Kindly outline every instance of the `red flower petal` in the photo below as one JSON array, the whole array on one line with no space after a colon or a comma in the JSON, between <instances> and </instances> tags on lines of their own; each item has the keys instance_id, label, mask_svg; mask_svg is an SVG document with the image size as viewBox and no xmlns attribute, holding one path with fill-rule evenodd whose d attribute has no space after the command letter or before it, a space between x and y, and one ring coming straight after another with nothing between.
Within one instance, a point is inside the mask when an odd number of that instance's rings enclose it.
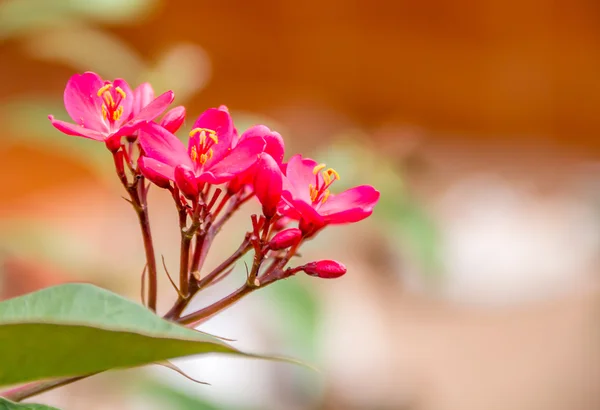
<instances>
[{"instance_id":1,"label":"red flower petal","mask_svg":"<svg viewBox=\"0 0 600 410\"><path fill-rule=\"evenodd\" d=\"M102 132L108 132L108 125L104 122L101 109L102 105L102 99L97 95L98 91L105 83L100 76L92 72L86 72L83 74L76 74L71 77L67 83L64 93L64 101L65 107L70 117L78 124L95 131Z\"/></svg>"},{"instance_id":2,"label":"red flower petal","mask_svg":"<svg viewBox=\"0 0 600 410\"><path fill-rule=\"evenodd\" d=\"M142 109L155 99L154 95L154 91L151 85L146 82L138 86L133 92L133 98L132 115L135 116L140 113Z\"/></svg>"},{"instance_id":3,"label":"red flower petal","mask_svg":"<svg viewBox=\"0 0 600 410\"><path fill-rule=\"evenodd\" d=\"M185 120L186 112L185 107L181 106L177 106L166 113L160 121L160 125L164 128L173 133L177 132L182 125Z\"/></svg>"},{"instance_id":4,"label":"red flower petal","mask_svg":"<svg viewBox=\"0 0 600 410\"><path fill-rule=\"evenodd\" d=\"M173 102L174 98L174 93L171 91L167 91L155 99L143 108L133 119L136 120L152 121L165 111L166 108Z\"/></svg>"},{"instance_id":5,"label":"red flower petal","mask_svg":"<svg viewBox=\"0 0 600 410\"><path fill-rule=\"evenodd\" d=\"M259 137L264 139L266 143L264 151L272 157L278 164L282 163L284 155L284 143L283 139L279 133L272 131L264 125L256 125L251 127L242 134L239 140L241 142L248 138L255 138Z\"/></svg>"},{"instance_id":6,"label":"red flower petal","mask_svg":"<svg viewBox=\"0 0 600 410\"><path fill-rule=\"evenodd\" d=\"M225 156L222 160L217 163L213 162L214 166L210 167L205 165L205 169L218 176L224 174L234 176L247 169L255 163L256 163L259 154L262 153L265 145L264 141L260 138L253 138L242 142Z\"/></svg>"},{"instance_id":7,"label":"red flower petal","mask_svg":"<svg viewBox=\"0 0 600 410\"><path fill-rule=\"evenodd\" d=\"M174 135L156 123L151 122L141 128L138 139L146 156L173 167L180 165L185 165L193 170L194 166L183 143Z\"/></svg>"},{"instance_id":8,"label":"red flower petal","mask_svg":"<svg viewBox=\"0 0 600 410\"><path fill-rule=\"evenodd\" d=\"M311 184L315 185L315 176L313 173L314 167L319 164L312 159L306 158L302 158L302 154L296 154L287 163L286 175L295 192L291 192L295 199L299 199L311 204L309 185Z\"/></svg>"},{"instance_id":9,"label":"red flower petal","mask_svg":"<svg viewBox=\"0 0 600 410\"><path fill-rule=\"evenodd\" d=\"M152 158L144 157L144 156L139 159L138 163L142 172L149 180L162 187L166 187L165 179L171 181L175 181L174 174L174 167L160 162Z\"/></svg>"},{"instance_id":10,"label":"red flower petal","mask_svg":"<svg viewBox=\"0 0 600 410\"><path fill-rule=\"evenodd\" d=\"M327 223L338 224L344 223L357 222L371 215L374 207L379 199L380 193L371 186L367 185L352 188L337 195L330 195L326 202L319 207L319 213L324 216Z\"/></svg>"},{"instance_id":11,"label":"red flower petal","mask_svg":"<svg viewBox=\"0 0 600 410\"><path fill-rule=\"evenodd\" d=\"M77 125L54 119L55 118L51 115L47 118L49 118L53 126L60 131L68 135L75 136L79 136L99 141L104 141L105 137L102 133L92 130L86 128L80 125Z\"/></svg>"}]
</instances>

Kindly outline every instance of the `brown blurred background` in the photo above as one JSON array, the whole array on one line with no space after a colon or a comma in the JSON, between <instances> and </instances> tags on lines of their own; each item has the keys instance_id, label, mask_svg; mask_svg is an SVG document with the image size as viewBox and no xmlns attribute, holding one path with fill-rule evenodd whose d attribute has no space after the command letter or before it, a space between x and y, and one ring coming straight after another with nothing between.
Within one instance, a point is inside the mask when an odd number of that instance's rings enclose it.
<instances>
[{"instance_id":1,"label":"brown blurred background","mask_svg":"<svg viewBox=\"0 0 600 410\"><path fill-rule=\"evenodd\" d=\"M351 272L337 282L299 279L250 298L208 324L206 330L239 340L240 346L266 351L280 351L318 364L323 376L275 365L201 359L181 363L192 375L213 383L212 387L198 386L164 372L127 371L93 378L39 398L68 410L84 408L329 409L535 410L600 409L600 295L598 288L600 210L600 116L595 114L600 102L600 2L581 0L464 1L318 1L66 0L0 0L0 119L3 125L0 170L4 176L0 189L0 297L8 297L67 280L93 281L136 298L142 255L134 219L123 201L103 146L58 134L47 122L48 113L67 119L62 104L63 87L71 74L93 69L106 78L123 77L133 85L150 80L157 91L176 90L176 101L188 107L188 125L204 108L228 104L240 129L260 121L284 134L289 154L298 151L321 158L340 171L345 184L372 183L383 192L374 217L356 226L335 228L311 244L304 257L343 259ZM153 223L160 249L174 264L177 252L175 219L167 197L154 191ZM233 247L246 221L241 217L210 261L215 263ZM174 297L164 285L163 309Z\"/></svg>"}]
</instances>

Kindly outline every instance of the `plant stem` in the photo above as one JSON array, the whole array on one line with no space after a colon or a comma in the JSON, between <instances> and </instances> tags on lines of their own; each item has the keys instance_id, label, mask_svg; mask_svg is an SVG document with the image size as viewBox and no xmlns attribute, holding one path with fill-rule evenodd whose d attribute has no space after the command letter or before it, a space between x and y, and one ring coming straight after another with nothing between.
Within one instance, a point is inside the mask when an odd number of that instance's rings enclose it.
<instances>
[{"instance_id":1,"label":"plant stem","mask_svg":"<svg viewBox=\"0 0 600 410\"><path fill-rule=\"evenodd\" d=\"M245 284L226 297L198 311L185 316L176 321L177 322L188 327L193 327L213 316L215 314L225 309L240 300L241 298L258 288Z\"/></svg>"},{"instance_id":2,"label":"plant stem","mask_svg":"<svg viewBox=\"0 0 600 410\"><path fill-rule=\"evenodd\" d=\"M128 191L137 214L143 239L148 272L148 308L156 313L157 297L158 290L157 287L157 269L156 260L148 213L147 208L147 204L145 198L146 194L145 181L143 177L139 177L136 183L143 187L138 190L135 186L129 186Z\"/></svg>"},{"instance_id":3,"label":"plant stem","mask_svg":"<svg viewBox=\"0 0 600 410\"><path fill-rule=\"evenodd\" d=\"M130 202L137 214L142 235L146 258L148 273L148 308L156 313L157 297L157 266L147 208L147 190L144 177L135 171L133 177L133 182L130 184L125 173L123 164L125 149L123 146L121 150L113 153L114 162L118 177L124 187L130 196ZM131 166L130 159L126 163Z\"/></svg>"}]
</instances>

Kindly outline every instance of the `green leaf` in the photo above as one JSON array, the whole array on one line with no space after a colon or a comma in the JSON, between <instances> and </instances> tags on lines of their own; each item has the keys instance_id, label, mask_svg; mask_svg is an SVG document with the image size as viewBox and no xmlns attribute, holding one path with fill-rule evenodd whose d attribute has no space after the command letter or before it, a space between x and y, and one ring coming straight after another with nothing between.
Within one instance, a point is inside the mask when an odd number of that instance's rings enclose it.
<instances>
[{"instance_id":1,"label":"green leaf","mask_svg":"<svg viewBox=\"0 0 600 410\"><path fill-rule=\"evenodd\" d=\"M249 357L257 357L239 351L213 336L164 320L142 306L113 293L89 284L67 284L48 288L0 303L0 386L48 378L81 375L117 368L133 367L188 355L212 353L234 354Z\"/></svg>"},{"instance_id":2,"label":"green leaf","mask_svg":"<svg viewBox=\"0 0 600 410\"><path fill-rule=\"evenodd\" d=\"M49 406L39 404L23 403L15 403L0 397L0 410L60 410L56 408Z\"/></svg>"}]
</instances>

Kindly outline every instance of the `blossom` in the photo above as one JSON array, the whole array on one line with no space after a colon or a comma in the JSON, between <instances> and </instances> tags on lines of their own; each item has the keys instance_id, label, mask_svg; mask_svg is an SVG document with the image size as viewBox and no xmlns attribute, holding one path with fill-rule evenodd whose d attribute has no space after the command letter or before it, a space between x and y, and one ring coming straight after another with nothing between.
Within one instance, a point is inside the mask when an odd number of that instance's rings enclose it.
<instances>
[{"instance_id":1,"label":"blossom","mask_svg":"<svg viewBox=\"0 0 600 410\"><path fill-rule=\"evenodd\" d=\"M68 135L79 136L95 140L108 142L127 135L131 135L143 125L159 116L173 100L174 96L172 91L168 91L155 99L135 102L134 94L125 80L104 81L98 74L91 72L73 75L67 83L64 93L65 108L75 124L55 119L51 114L49 118L53 126L60 131ZM133 116L134 104L145 105Z\"/></svg>"},{"instance_id":2,"label":"blossom","mask_svg":"<svg viewBox=\"0 0 600 410\"><path fill-rule=\"evenodd\" d=\"M301 230L313 232L328 224L337 224L357 222L366 218L371 215L380 195L379 191L368 185L358 186L347 190L339 194L331 194L330 188L334 182L341 178L335 170L308 158L304 158L299 154L292 157L287 164L286 171L286 176L283 181L282 203L280 205L280 211L285 215L300 221Z\"/></svg>"},{"instance_id":3,"label":"blossom","mask_svg":"<svg viewBox=\"0 0 600 410\"><path fill-rule=\"evenodd\" d=\"M199 187L205 183L218 184L227 182L240 173L246 170L256 162L259 154L263 151L266 142L261 138L254 138L241 142L237 146L232 147L234 135L233 122L228 112L224 109L210 108L200 115L194 124L189 136L188 148L174 135L163 127L155 123L148 123L141 130L139 137L140 144L144 152L144 156L140 160L142 164L141 169L155 176L159 175L175 182L183 193L191 197L196 195Z\"/></svg>"}]
</instances>

